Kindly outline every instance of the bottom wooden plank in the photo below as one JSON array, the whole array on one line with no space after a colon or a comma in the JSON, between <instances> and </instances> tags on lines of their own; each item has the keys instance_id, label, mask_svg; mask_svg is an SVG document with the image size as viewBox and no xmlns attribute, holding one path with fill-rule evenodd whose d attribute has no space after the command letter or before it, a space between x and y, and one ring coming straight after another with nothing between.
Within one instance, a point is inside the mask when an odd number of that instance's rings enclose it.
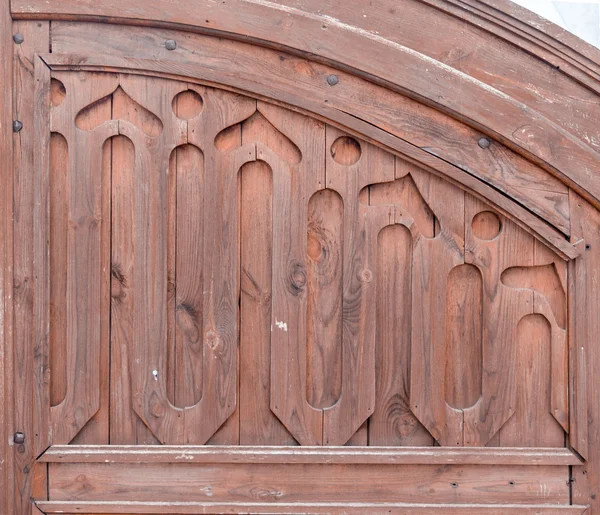
<instances>
[{"instance_id":1,"label":"bottom wooden plank","mask_svg":"<svg viewBox=\"0 0 600 515\"><path fill-rule=\"evenodd\" d=\"M437 504L373 503L242 503L196 503L174 502L170 503L158 502L60 502L46 501L38 503L38 507L46 513L81 514L163 514L188 515L193 514L214 515L237 514L300 514L323 515L327 514L362 515L423 515L433 513L437 515L479 514L490 515L515 515L519 514L536 515L581 515L586 513L588 506L526 505L505 504L501 505L468 504L445 505Z\"/></svg>"},{"instance_id":2,"label":"bottom wooden plank","mask_svg":"<svg viewBox=\"0 0 600 515\"><path fill-rule=\"evenodd\" d=\"M179 463L49 463L49 501L193 502L238 503L268 502L277 503L375 503L379 502L485 504L569 504L569 466L445 465L291 464L236 463L202 464L190 463L183 454Z\"/></svg>"}]
</instances>

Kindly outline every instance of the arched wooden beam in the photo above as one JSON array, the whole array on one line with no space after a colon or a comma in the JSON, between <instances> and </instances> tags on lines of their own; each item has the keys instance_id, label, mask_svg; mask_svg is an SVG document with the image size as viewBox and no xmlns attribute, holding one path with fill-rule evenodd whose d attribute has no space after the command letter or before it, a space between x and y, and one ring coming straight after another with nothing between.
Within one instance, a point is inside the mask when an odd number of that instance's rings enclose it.
<instances>
[{"instance_id":1,"label":"arched wooden beam","mask_svg":"<svg viewBox=\"0 0 600 515\"><path fill-rule=\"evenodd\" d=\"M233 57L230 53L227 60L220 60L215 57L197 62L177 62L162 60L139 59L105 54L81 55L52 53L41 57L47 65L53 70L101 70L155 75L224 86L233 90L290 106L337 125L361 137L386 148L408 160L434 173L441 175L462 186L480 198L489 201L526 230L536 235L566 259L572 259L580 255L580 249L571 243L541 216L533 213L529 209L538 210L544 207L535 204L536 200L533 196L523 205L501 190L502 182L496 177L492 177L482 168L480 176L453 164L411 143L409 133L403 139L368 120L368 113L360 111L348 112L337 104L343 101L343 96L336 98L335 88L324 102L319 100L319 94L308 95L301 85L306 76L291 77L273 82L264 79L265 64L250 67L242 66L232 70L227 68ZM237 60L235 66L239 67L244 62ZM366 120L361 119L358 114L366 116Z\"/></svg>"},{"instance_id":2,"label":"arched wooden beam","mask_svg":"<svg viewBox=\"0 0 600 515\"><path fill-rule=\"evenodd\" d=\"M379 34L378 25L369 30L305 6L306 10L265 0L227 0L223 2L199 2L192 11L183 4L154 0L132 5L115 0L106 1L100 6L90 0L70 0L48 4L42 0L13 2L13 14L31 18L80 19L105 19L109 21L153 25L169 24L189 30L202 31L230 38L251 40L266 46L286 49L318 60L385 86L441 110L500 141L543 167L598 205L600 201L600 155L597 150L597 141L587 142L577 137L553 120L537 111L535 102L525 103L445 63Z\"/></svg>"}]
</instances>

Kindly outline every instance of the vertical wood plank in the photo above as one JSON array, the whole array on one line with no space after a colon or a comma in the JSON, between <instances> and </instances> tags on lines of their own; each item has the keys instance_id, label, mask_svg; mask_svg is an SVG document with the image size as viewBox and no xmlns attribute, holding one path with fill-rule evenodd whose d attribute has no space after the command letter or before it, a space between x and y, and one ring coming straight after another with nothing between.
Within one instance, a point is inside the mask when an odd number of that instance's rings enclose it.
<instances>
[{"instance_id":1,"label":"vertical wood plank","mask_svg":"<svg viewBox=\"0 0 600 515\"><path fill-rule=\"evenodd\" d=\"M592 315L600 312L600 291L597 286L600 282L600 212L572 190L570 196L573 240L583 238L585 243L582 255L577 258L571 268L573 272L571 291L574 290L573 305L569 306L572 327L571 368L573 390L571 394L572 424L570 443L574 449L588 459L582 467L573 467L573 502L589 504L594 515L600 508L600 449L596 443L600 440L600 383L595 379L600 368L600 350L597 343L600 332L600 318Z\"/></svg>"},{"instance_id":2,"label":"vertical wood plank","mask_svg":"<svg viewBox=\"0 0 600 515\"><path fill-rule=\"evenodd\" d=\"M377 237L382 226L381 221L367 214L369 207L360 202L360 193L363 188L373 183L391 181L395 176L395 158L390 154L366 142L359 142L337 129L327 126L326 135L326 186L337 191L343 200L343 240L342 341L342 392L337 404L324 410L323 431L323 444L341 445L347 442L350 438L372 414L375 408L375 361L376 317Z\"/></svg>"},{"instance_id":3,"label":"vertical wood plank","mask_svg":"<svg viewBox=\"0 0 600 515\"><path fill-rule=\"evenodd\" d=\"M517 339L517 326L522 317L533 312L533 295L532 290L505 286L501 280L502 271L515 266L532 266L534 242L533 237L507 219L492 212L487 205L467 194L465 202L465 261L478 267L483 277L483 346L482 397L476 405L464 411L464 431L465 445L486 445L514 414L518 386L517 375L518 347L515 343Z\"/></svg>"},{"instance_id":4,"label":"vertical wood plank","mask_svg":"<svg viewBox=\"0 0 600 515\"><path fill-rule=\"evenodd\" d=\"M34 160L34 150L38 147L45 147L49 133L49 120L47 111L45 119L37 120L34 114L36 94L42 95L47 102L46 91L36 87L36 80L49 81L49 69L35 58L36 53L47 51L49 43L48 22L18 22L13 27L13 32L22 33L24 41L19 45L7 43L7 50L14 51L14 74L13 78L14 106L13 118L23 123L23 128L13 136L14 148L14 240L13 244L14 260L14 355L14 431L20 431L26 434L26 443L15 447L15 483L13 492L15 496L15 511L26 513L30 510L30 479L27 471L31 469L36 455L36 444L33 414L34 380L41 380L43 375L35 362L37 347L46 343L38 339L32 322L36 305L44 302L43 293L38 298L35 280L34 259L41 256L35 254L34 240L36 232L34 188L36 184L36 164ZM8 124L5 131L12 130Z\"/></svg>"},{"instance_id":5,"label":"vertical wood plank","mask_svg":"<svg viewBox=\"0 0 600 515\"><path fill-rule=\"evenodd\" d=\"M14 492L14 447L9 436L14 427L13 390L13 234L13 142L12 129L13 103L13 75L12 20L10 14L10 1L2 0L0 6L0 74L9 85L0 91L0 153L3 157L3 165L0 169L0 179L4 186L0 195L0 417L0 451L4 457L0 462L0 492ZM14 495L2 495L0 499L0 512L9 513L14 511Z\"/></svg>"},{"instance_id":6,"label":"vertical wood plank","mask_svg":"<svg viewBox=\"0 0 600 515\"><path fill-rule=\"evenodd\" d=\"M415 243L412 270L412 319L411 386L410 391L411 411L441 445L462 445L462 413L446 405L445 385L446 355L446 324L440 317L445 316L447 303L447 278L453 268L464 263L464 193L449 183L421 170L414 170L411 174L421 194L439 222L439 229L433 239L420 235Z\"/></svg>"},{"instance_id":7,"label":"vertical wood plank","mask_svg":"<svg viewBox=\"0 0 600 515\"><path fill-rule=\"evenodd\" d=\"M564 447L564 431L552 416L551 384L554 379L551 372L552 352L552 327L546 318L539 314L531 314L524 317L519 321L516 332L517 364L516 377L517 389L515 413L500 430L500 445L510 447Z\"/></svg>"},{"instance_id":8,"label":"vertical wood plank","mask_svg":"<svg viewBox=\"0 0 600 515\"><path fill-rule=\"evenodd\" d=\"M369 445L416 445L432 445L432 438L411 412L409 402L410 381L411 305L412 234L407 228L399 225L392 225L381 230L378 239L377 300L376 400L374 413L369 420Z\"/></svg>"},{"instance_id":9,"label":"vertical wood plank","mask_svg":"<svg viewBox=\"0 0 600 515\"><path fill-rule=\"evenodd\" d=\"M273 176L277 173L286 173L286 169L261 161L244 165L241 174L241 209L240 213L241 241L241 285L240 370L239 406L240 418L240 445L295 445L296 441L272 412L270 406L272 284L273 252ZM242 125L242 143L261 142L280 155L283 161L297 162L297 147L278 131L258 112Z\"/></svg>"},{"instance_id":10,"label":"vertical wood plank","mask_svg":"<svg viewBox=\"0 0 600 515\"><path fill-rule=\"evenodd\" d=\"M315 192L323 188L325 183L324 157L325 124L259 101L259 110L275 128L296 144L301 153L302 160L298 163L286 163L274 154L272 168L281 167L282 172L273 175L273 306L271 322L271 409L301 445L319 445L323 442L322 412L311 407L306 398L307 278L306 270L308 201Z\"/></svg>"},{"instance_id":11,"label":"vertical wood plank","mask_svg":"<svg viewBox=\"0 0 600 515\"><path fill-rule=\"evenodd\" d=\"M110 187L109 158L104 141L117 132L117 125L110 122L111 114L110 94L114 84L114 76L107 74L88 75L81 85L78 81L81 77L70 73L59 76L66 93L62 102L52 108L52 130L61 133L67 143L69 160L67 173L66 196L67 223L65 288L66 298L66 347L64 372L67 376L64 398L51 409L53 442L69 443L78 435L81 443L93 443L108 442L108 316L108 255L109 205L108 192ZM103 307L105 316L101 316Z\"/></svg>"},{"instance_id":12,"label":"vertical wood plank","mask_svg":"<svg viewBox=\"0 0 600 515\"><path fill-rule=\"evenodd\" d=\"M49 302L49 360L51 373L50 378L50 400L52 407L59 404L65 399L67 376L66 366L67 356L67 307L66 278L68 273L67 252L68 218L68 145L66 139L58 132L51 134L50 143L49 215L49 251L50 267Z\"/></svg>"}]
</instances>

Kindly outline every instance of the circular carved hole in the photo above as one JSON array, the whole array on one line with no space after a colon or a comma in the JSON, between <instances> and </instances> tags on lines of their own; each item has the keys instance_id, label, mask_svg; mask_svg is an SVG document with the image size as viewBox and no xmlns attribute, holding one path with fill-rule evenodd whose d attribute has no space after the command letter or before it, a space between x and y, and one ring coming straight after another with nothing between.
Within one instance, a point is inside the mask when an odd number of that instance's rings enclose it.
<instances>
[{"instance_id":1,"label":"circular carved hole","mask_svg":"<svg viewBox=\"0 0 600 515\"><path fill-rule=\"evenodd\" d=\"M331 147L331 154L333 159L338 163L344 165L353 165L359 160L362 152L359 142L355 139L351 137L344 136L336 139Z\"/></svg>"},{"instance_id":2,"label":"circular carved hole","mask_svg":"<svg viewBox=\"0 0 600 515\"><path fill-rule=\"evenodd\" d=\"M173 98L172 105L173 111L178 118L188 120L198 116L202 110L203 104L203 99L199 94L192 90L187 90L178 94Z\"/></svg>"},{"instance_id":3,"label":"circular carved hole","mask_svg":"<svg viewBox=\"0 0 600 515\"><path fill-rule=\"evenodd\" d=\"M501 229L501 223L499 217L494 213L490 211L484 211L477 214L472 221L472 226L473 234L479 239L489 241L497 237Z\"/></svg>"},{"instance_id":4,"label":"circular carved hole","mask_svg":"<svg viewBox=\"0 0 600 515\"><path fill-rule=\"evenodd\" d=\"M54 78L51 79L50 90L51 104L56 107L62 104L66 95L66 88L62 82Z\"/></svg>"}]
</instances>

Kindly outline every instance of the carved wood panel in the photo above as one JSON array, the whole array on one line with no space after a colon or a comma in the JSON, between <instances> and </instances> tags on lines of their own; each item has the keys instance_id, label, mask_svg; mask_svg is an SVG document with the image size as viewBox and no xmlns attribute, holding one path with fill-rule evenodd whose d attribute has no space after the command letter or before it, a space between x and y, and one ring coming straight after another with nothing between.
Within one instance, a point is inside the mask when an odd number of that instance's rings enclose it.
<instances>
[{"instance_id":1,"label":"carved wood panel","mask_svg":"<svg viewBox=\"0 0 600 515\"><path fill-rule=\"evenodd\" d=\"M47 208L41 211L40 253L48 251L48 313L48 346L49 377L40 396L40 423L49 425L47 443L143 444L380 445L564 447L569 425L567 394L567 265L560 257L500 212L451 183L387 151L304 114L212 87L138 75L63 71L53 73L48 88L50 118L48 172L39 197ZM85 428L107 424L105 433Z\"/></svg>"}]
</instances>

